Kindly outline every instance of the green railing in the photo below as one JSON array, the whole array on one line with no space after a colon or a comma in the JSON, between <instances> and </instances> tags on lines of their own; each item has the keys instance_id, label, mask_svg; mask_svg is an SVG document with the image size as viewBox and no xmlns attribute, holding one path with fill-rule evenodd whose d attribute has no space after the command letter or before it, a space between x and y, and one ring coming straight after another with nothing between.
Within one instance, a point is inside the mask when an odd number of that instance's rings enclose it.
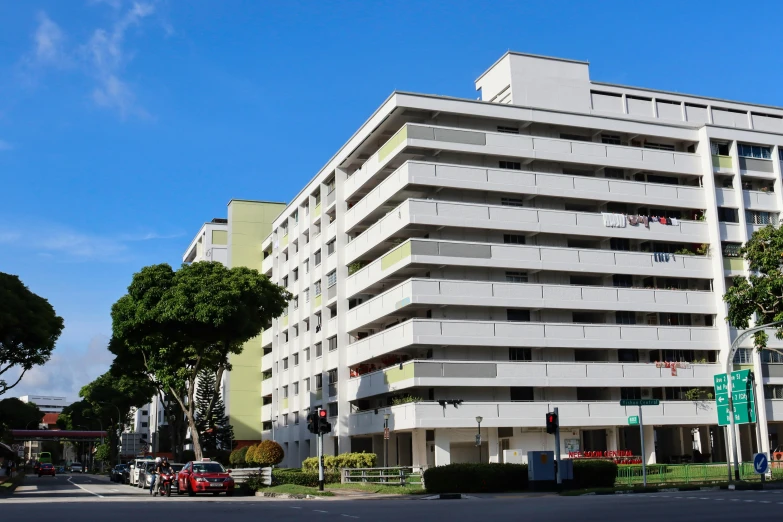
<instances>
[{"instance_id":1,"label":"green railing","mask_svg":"<svg viewBox=\"0 0 783 522\"><path fill-rule=\"evenodd\" d=\"M647 484L675 484L722 482L728 482L728 469L726 463L712 463L708 464L656 464L647 466ZM642 467L638 465L619 465L616 485L634 485L643 483ZM759 475L754 472L753 463L740 463L740 476L742 480L760 480ZM783 467L771 467L773 480L783 479Z\"/></svg>"}]
</instances>

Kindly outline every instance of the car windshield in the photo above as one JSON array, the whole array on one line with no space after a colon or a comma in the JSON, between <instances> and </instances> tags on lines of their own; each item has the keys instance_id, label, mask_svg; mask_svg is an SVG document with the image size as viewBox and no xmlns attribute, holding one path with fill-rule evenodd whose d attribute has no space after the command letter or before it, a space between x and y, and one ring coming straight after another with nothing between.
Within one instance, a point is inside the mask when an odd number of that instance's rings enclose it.
<instances>
[{"instance_id":1,"label":"car windshield","mask_svg":"<svg viewBox=\"0 0 783 522\"><path fill-rule=\"evenodd\" d=\"M194 473L224 473L225 471L223 467L220 463L193 463L193 467Z\"/></svg>"}]
</instances>

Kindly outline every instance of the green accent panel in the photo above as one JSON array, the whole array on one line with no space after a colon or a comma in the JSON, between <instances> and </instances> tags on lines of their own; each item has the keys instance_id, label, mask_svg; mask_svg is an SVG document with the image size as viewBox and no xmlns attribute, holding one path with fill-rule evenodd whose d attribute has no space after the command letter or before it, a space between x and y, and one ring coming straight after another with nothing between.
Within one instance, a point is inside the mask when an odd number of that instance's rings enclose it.
<instances>
[{"instance_id":1,"label":"green accent panel","mask_svg":"<svg viewBox=\"0 0 783 522\"><path fill-rule=\"evenodd\" d=\"M289 317L286 315L281 318L281 326L283 327L287 327L289 323Z\"/></svg>"},{"instance_id":2,"label":"green accent panel","mask_svg":"<svg viewBox=\"0 0 783 522\"><path fill-rule=\"evenodd\" d=\"M409 240L382 257L381 262L381 266L382 270L386 270L398 262L411 256L411 244Z\"/></svg>"},{"instance_id":3,"label":"green accent panel","mask_svg":"<svg viewBox=\"0 0 783 522\"><path fill-rule=\"evenodd\" d=\"M742 258L724 258L723 260L724 270L739 271L744 270L744 264Z\"/></svg>"},{"instance_id":4,"label":"green accent panel","mask_svg":"<svg viewBox=\"0 0 783 522\"><path fill-rule=\"evenodd\" d=\"M713 155L712 158L713 165L715 168L726 169L731 169L733 166L732 156L725 156Z\"/></svg>"},{"instance_id":5,"label":"green accent panel","mask_svg":"<svg viewBox=\"0 0 783 522\"><path fill-rule=\"evenodd\" d=\"M322 400L323 396L323 391L322 389L320 390L316 390L314 394L315 398L315 400Z\"/></svg>"},{"instance_id":6,"label":"green accent panel","mask_svg":"<svg viewBox=\"0 0 783 522\"><path fill-rule=\"evenodd\" d=\"M228 245L228 232L225 230L213 230L211 239L213 244L220 245Z\"/></svg>"},{"instance_id":7,"label":"green accent panel","mask_svg":"<svg viewBox=\"0 0 783 522\"><path fill-rule=\"evenodd\" d=\"M262 405L261 396L261 379L260 366L262 354L262 349L259 341L255 339L245 344L241 354L231 354L230 361L232 368L228 376L229 399L228 410L230 421L233 426L236 440L260 440L261 428L260 410Z\"/></svg>"},{"instance_id":8,"label":"green accent panel","mask_svg":"<svg viewBox=\"0 0 783 522\"><path fill-rule=\"evenodd\" d=\"M289 405L289 399L287 398L283 398L281 401L281 408L284 409L288 409Z\"/></svg>"},{"instance_id":9,"label":"green accent panel","mask_svg":"<svg viewBox=\"0 0 783 522\"><path fill-rule=\"evenodd\" d=\"M288 244L288 238L289 238L288 234L286 234L282 237L281 242L281 247L287 246Z\"/></svg>"},{"instance_id":10,"label":"green accent panel","mask_svg":"<svg viewBox=\"0 0 783 522\"><path fill-rule=\"evenodd\" d=\"M319 295L315 297L313 301L313 309L318 308L321 306L322 302L322 295Z\"/></svg>"},{"instance_id":11,"label":"green accent panel","mask_svg":"<svg viewBox=\"0 0 783 522\"><path fill-rule=\"evenodd\" d=\"M261 245L264 239L271 233L273 222L285 208L285 204L233 200L229 203L228 210L229 229L228 234L228 258L230 267L243 266L260 270L263 257Z\"/></svg>"},{"instance_id":12,"label":"green accent panel","mask_svg":"<svg viewBox=\"0 0 783 522\"><path fill-rule=\"evenodd\" d=\"M382 161L395 149L401 144L407 140L407 134L408 130L407 125L402 127L399 131L382 146L381 147L378 152L378 161Z\"/></svg>"},{"instance_id":13,"label":"green accent panel","mask_svg":"<svg viewBox=\"0 0 783 522\"><path fill-rule=\"evenodd\" d=\"M409 364L404 366L401 370L397 365L394 368L388 369L384 372L384 380L385 384L391 384L414 378L414 364Z\"/></svg>"},{"instance_id":14,"label":"green accent panel","mask_svg":"<svg viewBox=\"0 0 783 522\"><path fill-rule=\"evenodd\" d=\"M314 217L317 217L321 215L321 202L319 202L316 206L314 210Z\"/></svg>"}]
</instances>

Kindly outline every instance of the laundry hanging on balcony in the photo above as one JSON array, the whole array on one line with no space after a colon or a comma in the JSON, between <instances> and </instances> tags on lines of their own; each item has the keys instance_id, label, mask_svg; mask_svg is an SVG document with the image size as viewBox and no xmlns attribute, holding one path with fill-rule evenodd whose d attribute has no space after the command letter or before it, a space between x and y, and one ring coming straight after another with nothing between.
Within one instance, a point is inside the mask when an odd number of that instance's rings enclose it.
<instances>
[{"instance_id":1,"label":"laundry hanging on balcony","mask_svg":"<svg viewBox=\"0 0 783 522\"><path fill-rule=\"evenodd\" d=\"M671 260L669 259L674 260L674 254L659 252L655 252L654 255L654 261L659 262L668 262Z\"/></svg>"},{"instance_id":2,"label":"laundry hanging on balcony","mask_svg":"<svg viewBox=\"0 0 783 522\"><path fill-rule=\"evenodd\" d=\"M618 228L625 228L627 223L625 214L606 213L602 213L603 223L605 227Z\"/></svg>"}]
</instances>

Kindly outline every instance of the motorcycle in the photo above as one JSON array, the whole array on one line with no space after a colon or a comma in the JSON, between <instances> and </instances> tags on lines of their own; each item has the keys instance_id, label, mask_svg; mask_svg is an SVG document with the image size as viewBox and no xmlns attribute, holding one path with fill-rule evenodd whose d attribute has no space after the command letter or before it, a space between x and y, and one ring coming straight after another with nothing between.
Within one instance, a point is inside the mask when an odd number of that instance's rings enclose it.
<instances>
[{"instance_id":1,"label":"motorcycle","mask_svg":"<svg viewBox=\"0 0 783 522\"><path fill-rule=\"evenodd\" d=\"M170 473L162 473L158 475L158 485L157 483L158 492L161 497L165 495L165 496L170 497L171 495L172 484L174 480L174 475L171 471Z\"/></svg>"}]
</instances>

